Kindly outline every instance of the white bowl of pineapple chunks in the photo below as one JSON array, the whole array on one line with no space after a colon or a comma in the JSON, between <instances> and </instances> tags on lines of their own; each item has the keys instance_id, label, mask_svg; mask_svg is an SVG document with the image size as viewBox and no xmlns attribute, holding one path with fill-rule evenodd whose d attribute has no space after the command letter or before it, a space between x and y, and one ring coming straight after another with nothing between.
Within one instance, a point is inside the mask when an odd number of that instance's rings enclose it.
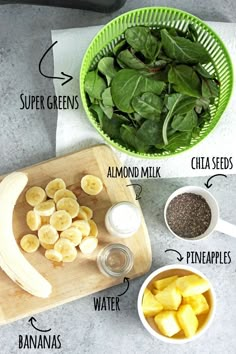
<instances>
[{"instance_id":1,"label":"white bowl of pineapple chunks","mask_svg":"<svg viewBox=\"0 0 236 354\"><path fill-rule=\"evenodd\" d=\"M214 316L215 308L215 294L211 284L207 278L199 271L191 267L182 265L169 265L158 269L151 274L144 282L140 290L138 298L138 312L142 323L148 332L158 339L168 343L182 344L193 340L197 338L205 332L210 325Z\"/></svg>"}]
</instances>

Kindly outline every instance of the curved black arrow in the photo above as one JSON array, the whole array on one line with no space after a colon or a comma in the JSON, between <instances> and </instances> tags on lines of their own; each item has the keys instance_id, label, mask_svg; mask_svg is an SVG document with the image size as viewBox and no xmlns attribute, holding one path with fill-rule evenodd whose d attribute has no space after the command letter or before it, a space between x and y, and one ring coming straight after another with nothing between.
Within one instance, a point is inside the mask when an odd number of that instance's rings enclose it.
<instances>
[{"instance_id":1,"label":"curved black arrow","mask_svg":"<svg viewBox=\"0 0 236 354\"><path fill-rule=\"evenodd\" d=\"M127 282L127 286L126 290L122 293L118 295L119 297L122 296L128 291L129 287L129 278L125 277L123 281L124 283Z\"/></svg>"},{"instance_id":2,"label":"curved black arrow","mask_svg":"<svg viewBox=\"0 0 236 354\"><path fill-rule=\"evenodd\" d=\"M207 180L206 184L205 182L204 185L207 186L205 187L209 189L212 185L213 184L209 184L210 180L217 176L222 176L226 178L227 178L227 175L221 174L216 174L212 176Z\"/></svg>"},{"instance_id":3,"label":"curved black arrow","mask_svg":"<svg viewBox=\"0 0 236 354\"><path fill-rule=\"evenodd\" d=\"M31 317L28 322L30 322L33 328L37 330L37 331L44 332L44 333L47 332L51 331L51 328L47 330L43 330L39 329L38 328L34 326L33 322L37 322L37 320L33 317Z\"/></svg>"},{"instance_id":4,"label":"curved black arrow","mask_svg":"<svg viewBox=\"0 0 236 354\"><path fill-rule=\"evenodd\" d=\"M42 72L41 65L43 60L47 54L53 47L55 45L59 42L57 41L55 41L46 51L43 55L39 62L39 71L41 75L47 78L53 79L64 80L61 85L63 85L62 86L66 84L74 78L70 75L66 74L63 72L60 73L64 76L63 77L59 77L55 76L55 77L47 75Z\"/></svg>"},{"instance_id":5,"label":"curved black arrow","mask_svg":"<svg viewBox=\"0 0 236 354\"><path fill-rule=\"evenodd\" d=\"M181 254L181 253L174 249L168 249L164 251L166 252L170 252L169 251L175 252L180 256L176 258L178 259L177 260L181 262L184 258Z\"/></svg>"},{"instance_id":6,"label":"curved black arrow","mask_svg":"<svg viewBox=\"0 0 236 354\"><path fill-rule=\"evenodd\" d=\"M130 184L125 186L128 186L126 187L131 186L137 186L138 188L138 190L137 190L134 188L136 195L136 200L137 200L141 199L142 187L140 184Z\"/></svg>"}]
</instances>

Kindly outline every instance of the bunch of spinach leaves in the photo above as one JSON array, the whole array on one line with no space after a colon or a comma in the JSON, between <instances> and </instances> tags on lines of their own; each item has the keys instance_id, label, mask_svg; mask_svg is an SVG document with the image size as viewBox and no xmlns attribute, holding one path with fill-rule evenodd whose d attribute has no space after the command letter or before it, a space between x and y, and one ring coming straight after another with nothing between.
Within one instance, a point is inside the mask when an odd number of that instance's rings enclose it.
<instances>
[{"instance_id":1,"label":"bunch of spinach leaves","mask_svg":"<svg viewBox=\"0 0 236 354\"><path fill-rule=\"evenodd\" d=\"M194 27L189 25L187 32L183 33L172 29L151 29L142 26L129 28L125 31L123 39L115 46L109 55L100 59L95 68L88 72L85 81L85 86L90 110L96 118L104 132L115 141L136 152L155 153L165 150L174 151L180 147L189 145L192 138L198 136L202 127L206 121L210 120L209 106L213 104L219 93L219 83L214 74L210 73L205 69L204 64L211 62L211 58L206 50L198 41L198 36Z\"/></svg>"}]
</instances>

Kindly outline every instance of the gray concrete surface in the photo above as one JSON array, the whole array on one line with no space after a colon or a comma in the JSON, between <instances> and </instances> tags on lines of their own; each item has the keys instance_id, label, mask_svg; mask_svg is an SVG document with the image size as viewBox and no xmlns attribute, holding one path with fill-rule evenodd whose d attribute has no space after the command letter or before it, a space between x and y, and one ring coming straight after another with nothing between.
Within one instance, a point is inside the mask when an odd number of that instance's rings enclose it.
<instances>
[{"instance_id":1,"label":"gray concrete surface","mask_svg":"<svg viewBox=\"0 0 236 354\"><path fill-rule=\"evenodd\" d=\"M178 187L188 184L203 185L205 179L199 177L193 179L173 179L157 181L142 181L143 193L141 204L149 230L153 252L153 263L151 271L163 265L177 262L174 254L163 252L168 248L175 248L184 254L187 250L207 250L231 251L232 261L231 265L194 265L207 275L214 285L217 296L217 309L215 319L208 333L195 342L180 346L166 345L152 338L144 329L138 318L136 307L137 294L145 277L132 281L129 291L122 299L120 313L95 313L91 296L54 309L35 316L41 328L52 327L52 333L61 335L62 349L54 351L69 354L106 354L110 353L133 354L185 354L236 353L236 339L235 335L236 323L236 303L235 299L236 287L236 240L217 233L207 240L196 244L178 241L168 233L163 223L163 206L169 194ZM21 111L19 97L22 92L30 94L53 94L53 86L51 80L43 78L38 72L38 61L44 51L50 44L50 30L55 29L103 24L122 12L145 5L161 5L174 6L188 11L206 20L236 22L236 2L232 0L202 0L154 1L128 0L124 8L113 14L101 14L77 10L20 5L8 5L0 6L0 152L0 173L5 173L55 156L56 111ZM18 350L18 334L37 334L29 325L27 318L0 328L0 354L37 353L50 353L54 350ZM212 188L213 193L219 201L222 215L227 220L235 223L236 195L236 176L229 176L227 180L216 179ZM107 290L99 295L112 296L120 293L125 288L121 285ZM46 65L49 73L52 73L52 57L48 56Z\"/></svg>"}]
</instances>

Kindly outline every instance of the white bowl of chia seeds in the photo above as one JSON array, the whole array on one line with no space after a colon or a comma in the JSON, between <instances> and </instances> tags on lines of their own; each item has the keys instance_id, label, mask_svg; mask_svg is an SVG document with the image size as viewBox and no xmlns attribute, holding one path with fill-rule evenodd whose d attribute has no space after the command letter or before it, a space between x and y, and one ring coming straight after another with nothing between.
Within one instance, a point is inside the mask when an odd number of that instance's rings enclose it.
<instances>
[{"instance_id":1,"label":"white bowl of chia seeds","mask_svg":"<svg viewBox=\"0 0 236 354\"><path fill-rule=\"evenodd\" d=\"M201 240L207 237L213 233L213 231L218 231L236 238L236 225L231 224L221 219L220 218L218 203L212 194L206 189L196 186L186 186L181 188L180 188L170 195L166 203L164 210L164 216L165 222L170 232L179 239L190 241Z\"/></svg>"}]
</instances>

